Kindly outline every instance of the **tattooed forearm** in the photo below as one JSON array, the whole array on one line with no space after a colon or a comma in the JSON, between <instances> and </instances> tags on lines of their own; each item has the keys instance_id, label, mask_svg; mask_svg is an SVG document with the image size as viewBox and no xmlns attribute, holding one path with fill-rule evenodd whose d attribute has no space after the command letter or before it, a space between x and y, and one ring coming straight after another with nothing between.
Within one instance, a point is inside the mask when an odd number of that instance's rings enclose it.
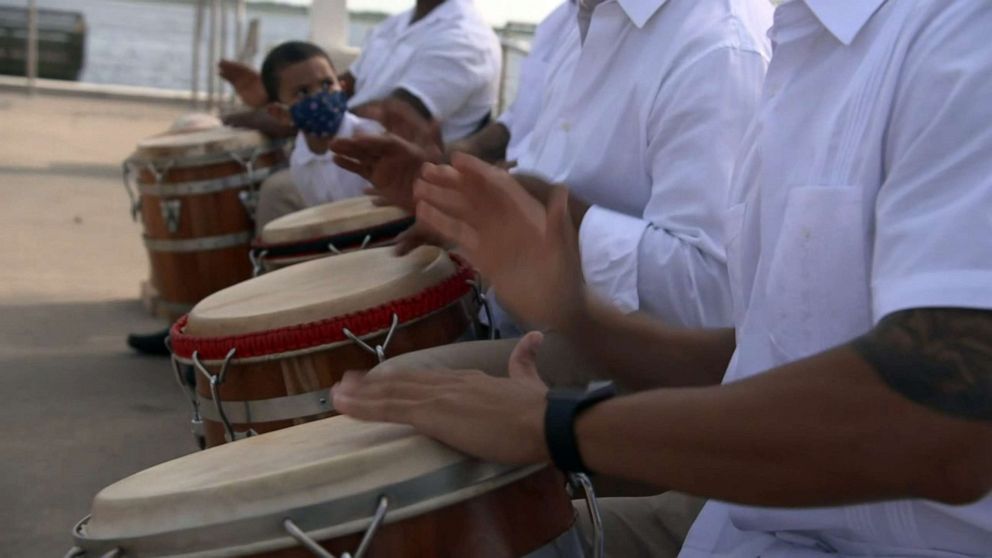
<instances>
[{"instance_id":1,"label":"tattooed forearm","mask_svg":"<svg viewBox=\"0 0 992 558\"><path fill-rule=\"evenodd\" d=\"M875 368L888 385L911 400L947 414L973 420L992 421L992 311L961 309L933 308L909 310L895 313L882 320L875 329L852 343L853 348Z\"/></svg>"}]
</instances>

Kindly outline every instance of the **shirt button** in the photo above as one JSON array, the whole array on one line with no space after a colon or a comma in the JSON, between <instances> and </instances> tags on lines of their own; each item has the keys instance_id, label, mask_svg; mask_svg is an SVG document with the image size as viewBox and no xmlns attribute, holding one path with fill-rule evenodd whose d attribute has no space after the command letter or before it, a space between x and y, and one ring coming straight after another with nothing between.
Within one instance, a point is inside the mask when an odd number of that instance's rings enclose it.
<instances>
[{"instance_id":1,"label":"shirt button","mask_svg":"<svg viewBox=\"0 0 992 558\"><path fill-rule=\"evenodd\" d=\"M571 126L570 122L566 121L562 121L560 125L561 130L565 132L569 132L571 128Z\"/></svg>"}]
</instances>

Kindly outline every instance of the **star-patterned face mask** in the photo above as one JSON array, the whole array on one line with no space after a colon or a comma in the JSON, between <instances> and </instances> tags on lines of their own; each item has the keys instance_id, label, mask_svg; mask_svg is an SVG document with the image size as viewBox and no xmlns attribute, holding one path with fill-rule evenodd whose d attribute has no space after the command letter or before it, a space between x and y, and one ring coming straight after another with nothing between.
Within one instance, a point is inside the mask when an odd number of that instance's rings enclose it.
<instances>
[{"instance_id":1,"label":"star-patterned face mask","mask_svg":"<svg viewBox=\"0 0 992 558\"><path fill-rule=\"evenodd\" d=\"M347 99L344 93L340 91L320 91L304 98L293 104L289 111L296 127L305 133L321 137L330 137L337 133L347 109Z\"/></svg>"}]
</instances>

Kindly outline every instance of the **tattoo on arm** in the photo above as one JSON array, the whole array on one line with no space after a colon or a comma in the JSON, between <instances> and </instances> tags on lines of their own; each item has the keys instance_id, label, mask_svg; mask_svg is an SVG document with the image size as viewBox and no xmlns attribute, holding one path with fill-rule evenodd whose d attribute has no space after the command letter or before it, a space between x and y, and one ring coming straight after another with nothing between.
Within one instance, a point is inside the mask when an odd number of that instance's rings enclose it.
<instances>
[{"instance_id":1,"label":"tattoo on arm","mask_svg":"<svg viewBox=\"0 0 992 558\"><path fill-rule=\"evenodd\" d=\"M992 311L966 309L930 308L901 311L886 317L871 332L851 343L854 350L873 366L888 385L911 400L950 415L971 420L992 421Z\"/></svg>"}]
</instances>

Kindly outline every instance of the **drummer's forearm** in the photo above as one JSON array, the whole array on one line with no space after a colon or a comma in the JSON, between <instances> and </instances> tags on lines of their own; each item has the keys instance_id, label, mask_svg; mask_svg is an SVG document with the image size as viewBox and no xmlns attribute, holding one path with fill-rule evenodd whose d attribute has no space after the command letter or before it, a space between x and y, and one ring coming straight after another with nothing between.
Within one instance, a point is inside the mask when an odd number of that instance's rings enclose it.
<instances>
[{"instance_id":1,"label":"drummer's forearm","mask_svg":"<svg viewBox=\"0 0 992 558\"><path fill-rule=\"evenodd\" d=\"M558 329L599 366L605 376L632 390L639 390L663 387L706 386L720 383L736 345L734 331L730 329L681 329L668 326L655 319L639 314L625 314L589 296L589 302L580 310L568 317Z\"/></svg>"},{"instance_id":2,"label":"drummer's forearm","mask_svg":"<svg viewBox=\"0 0 992 558\"><path fill-rule=\"evenodd\" d=\"M580 449L586 463L593 471L642 481L711 498L760 506L814 506L919 496L955 504L975 500L992 487L992 426L987 422L961 419L915 403L884 383L877 372L847 346L809 358L747 380L716 387L650 391L606 402L582 415L576 425Z\"/></svg>"},{"instance_id":3,"label":"drummer's forearm","mask_svg":"<svg viewBox=\"0 0 992 558\"><path fill-rule=\"evenodd\" d=\"M290 138L296 136L296 129L292 125L284 123L273 117L263 110L256 110L252 111L231 114L224 116L223 121L226 125L234 127L256 130L269 137L277 139L284 138Z\"/></svg>"},{"instance_id":4,"label":"drummer's forearm","mask_svg":"<svg viewBox=\"0 0 992 558\"><path fill-rule=\"evenodd\" d=\"M491 163L502 162L506 157L506 151L510 138L510 133L506 126L499 122L492 122L478 132L464 139L449 143L445 148L445 154L448 159L453 152L464 152Z\"/></svg>"}]
</instances>

